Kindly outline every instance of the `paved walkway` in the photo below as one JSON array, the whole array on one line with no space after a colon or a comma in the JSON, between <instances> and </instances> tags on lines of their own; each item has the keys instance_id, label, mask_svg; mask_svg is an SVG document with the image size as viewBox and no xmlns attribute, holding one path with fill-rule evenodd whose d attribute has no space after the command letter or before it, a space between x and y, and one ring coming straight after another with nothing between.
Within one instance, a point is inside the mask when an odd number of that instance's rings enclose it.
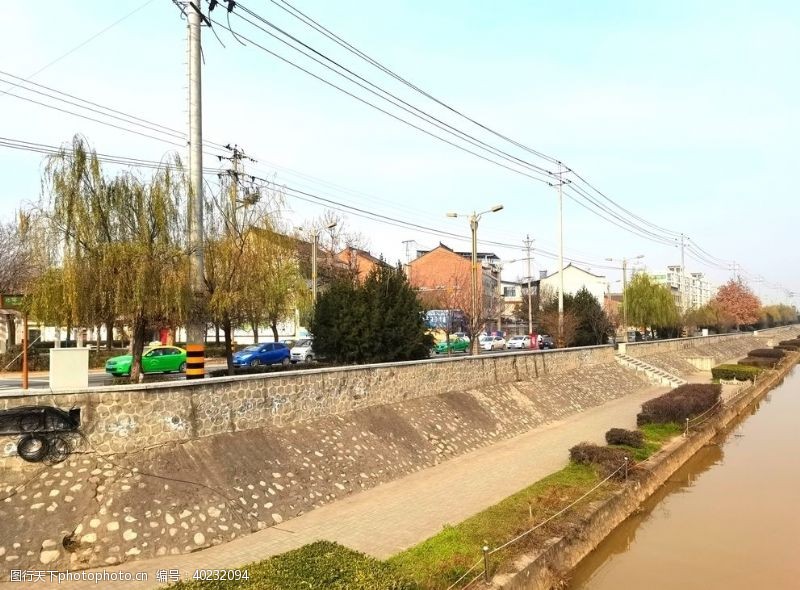
<instances>
[{"instance_id":1,"label":"paved walkway","mask_svg":"<svg viewBox=\"0 0 800 590\"><path fill-rule=\"evenodd\" d=\"M110 566L107 571L147 572L148 582L105 582L98 586L92 581L62 582L57 588L73 590L97 588L146 590L160 586L154 574L158 570L180 569L185 580L197 569L233 568L296 548L319 539L331 540L380 558L385 558L416 544L440 531L444 524L459 522L512 494L566 465L568 448L581 441L603 442L604 432L611 427L635 427L635 417L642 402L668 390L664 387L651 387L640 392L536 429L512 439L458 457L431 468L347 497L274 527L196 553L162 557ZM20 584L0 583L0 589L21 588ZM40 582L28 587L45 588L51 585Z\"/></svg>"}]
</instances>

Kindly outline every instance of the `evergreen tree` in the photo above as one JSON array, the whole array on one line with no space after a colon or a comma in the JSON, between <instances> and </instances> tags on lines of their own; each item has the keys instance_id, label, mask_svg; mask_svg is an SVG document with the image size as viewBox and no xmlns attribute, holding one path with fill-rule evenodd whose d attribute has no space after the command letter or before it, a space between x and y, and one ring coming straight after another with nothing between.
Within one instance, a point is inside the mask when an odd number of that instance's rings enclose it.
<instances>
[{"instance_id":1,"label":"evergreen tree","mask_svg":"<svg viewBox=\"0 0 800 590\"><path fill-rule=\"evenodd\" d=\"M314 312L312 327L315 351L320 355L341 363L364 363L401 361L426 358L434 340L426 333L423 310L401 267L378 266L368 275L363 284L347 277L338 277L318 299Z\"/></svg>"}]
</instances>

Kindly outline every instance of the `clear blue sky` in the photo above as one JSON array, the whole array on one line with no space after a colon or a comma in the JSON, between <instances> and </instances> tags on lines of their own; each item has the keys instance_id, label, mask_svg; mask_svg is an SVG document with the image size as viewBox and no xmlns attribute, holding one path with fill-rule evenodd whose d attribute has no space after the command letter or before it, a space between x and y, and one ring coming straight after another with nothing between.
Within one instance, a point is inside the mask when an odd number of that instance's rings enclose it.
<instances>
[{"instance_id":1,"label":"clear blue sky","mask_svg":"<svg viewBox=\"0 0 800 590\"><path fill-rule=\"evenodd\" d=\"M628 2L384 2L297 0L297 6L361 49L478 120L563 161L626 208L659 225L689 235L713 256L738 262L746 271L800 292L796 171L800 130L800 83L796 61L800 51L800 4L788 1ZM465 212L502 202L506 209L481 220L480 238L517 244L529 233L544 250L555 251L557 239L556 190L459 152L362 105L252 47L243 47L225 31L217 30L226 48L204 29L204 120L206 139L240 144L260 160L254 173L372 211L462 234L468 233L466 220L445 219L447 210ZM185 24L171 0L154 0L139 11L31 80L182 130L186 127ZM0 17L0 70L26 77L145 2L46 2L7 2ZM0 136L50 144L66 142L77 131L87 136L99 152L159 160L170 146L5 96L1 96ZM645 266L653 273L679 261L679 250L634 237L565 200L565 251L615 281L620 272L601 268L606 257L645 255ZM446 117L446 112L341 51L266 0L246 0L245 5L424 109ZM0 147L0 209L8 217L22 200L34 199L40 191L42 156ZM370 249L392 260L404 257L403 240L415 240L421 248L437 244L434 236L348 216L348 224L368 237ZM321 208L290 199L288 216L295 225L320 214ZM286 48L232 17L233 27L296 60ZM687 259L688 270L706 272L718 284L732 273ZM508 260L525 254L503 247L481 246ZM534 267L554 271L556 262L539 255ZM288 168L345 188L336 188L294 175ZM524 274L524 265L508 264L506 278ZM754 285L768 301L779 295L762 284ZM450 116L449 123L479 133L463 121ZM468 241L442 240L453 247L468 249ZM480 138L502 145L497 139L483 133Z\"/></svg>"}]
</instances>

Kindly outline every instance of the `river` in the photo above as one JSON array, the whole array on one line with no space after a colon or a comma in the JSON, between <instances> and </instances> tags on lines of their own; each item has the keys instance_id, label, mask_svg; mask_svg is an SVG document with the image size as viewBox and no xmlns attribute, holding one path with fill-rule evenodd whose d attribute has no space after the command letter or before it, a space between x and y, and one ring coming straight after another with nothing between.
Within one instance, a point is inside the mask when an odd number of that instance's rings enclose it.
<instances>
[{"instance_id":1,"label":"river","mask_svg":"<svg viewBox=\"0 0 800 590\"><path fill-rule=\"evenodd\" d=\"M624 522L571 573L570 590L642 589L655 590L800 588L800 404L800 368L795 368L784 381L764 398L753 413L733 427L713 445L706 446L688 462L634 515Z\"/></svg>"}]
</instances>

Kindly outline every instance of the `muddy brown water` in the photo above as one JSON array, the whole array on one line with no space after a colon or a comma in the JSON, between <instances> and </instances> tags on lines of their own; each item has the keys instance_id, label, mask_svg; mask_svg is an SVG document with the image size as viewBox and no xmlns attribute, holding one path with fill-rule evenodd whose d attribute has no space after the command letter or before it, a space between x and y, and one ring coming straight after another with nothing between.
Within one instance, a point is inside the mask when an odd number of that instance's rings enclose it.
<instances>
[{"instance_id":1,"label":"muddy brown water","mask_svg":"<svg viewBox=\"0 0 800 590\"><path fill-rule=\"evenodd\" d=\"M800 589L800 368L796 368L758 404L753 413L730 428L715 444L704 447L631 517L624 522L571 573L569 586L570 590L643 589L654 590L731 589Z\"/></svg>"}]
</instances>

